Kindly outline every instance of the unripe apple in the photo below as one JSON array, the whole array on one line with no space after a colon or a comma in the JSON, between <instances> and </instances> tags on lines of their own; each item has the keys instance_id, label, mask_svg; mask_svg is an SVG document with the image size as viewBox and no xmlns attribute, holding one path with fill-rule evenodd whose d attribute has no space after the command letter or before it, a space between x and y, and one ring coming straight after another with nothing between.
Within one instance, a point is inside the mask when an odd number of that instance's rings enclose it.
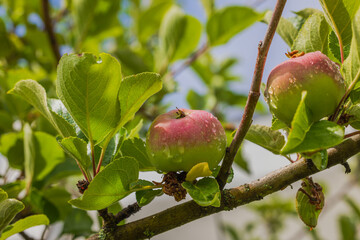
<instances>
[{"instance_id":1,"label":"unripe apple","mask_svg":"<svg viewBox=\"0 0 360 240\"><path fill-rule=\"evenodd\" d=\"M346 90L345 82L340 73L338 66L325 55L318 51L309 53L299 57L289 59L275 67L271 72L268 78L267 85L265 91L265 97L272 113L280 120L290 126L298 105L301 99L301 93L307 90L307 95L305 103L310 112L310 121L313 122L317 121L324 117L331 115L335 110Z\"/></svg>"},{"instance_id":2,"label":"unripe apple","mask_svg":"<svg viewBox=\"0 0 360 240\"><path fill-rule=\"evenodd\" d=\"M146 137L146 147L151 162L157 169L164 172L177 171L189 171L195 165L202 162L208 162L210 169L215 168L222 158L225 152L226 146L226 134L221 124L216 117L206 111L198 110L178 109L158 116L151 125Z\"/></svg>"}]
</instances>

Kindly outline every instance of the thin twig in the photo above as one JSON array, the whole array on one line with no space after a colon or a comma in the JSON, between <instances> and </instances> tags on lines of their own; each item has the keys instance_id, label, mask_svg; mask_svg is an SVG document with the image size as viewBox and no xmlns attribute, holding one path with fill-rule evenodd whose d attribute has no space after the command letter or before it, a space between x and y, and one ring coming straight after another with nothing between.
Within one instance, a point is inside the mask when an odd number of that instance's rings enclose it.
<instances>
[{"instance_id":1,"label":"thin twig","mask_svg":"<svg viewBox=\"0 0 360 240\"><path fill-rule=\"evenodd\" d=\"M138 204L137 202L133 204L132 204L127 207L123 209L118 213L115 215L115 219L116 223L120 223L123 220L127 218L141 210L141 208Z\"/></svg>"},{"instance_id":2,"label":"thin twig","mask_svg":"<svg viewBox=\"0 0 360 240\"><path fill-rule=\"evenodd\" d=\"M238 187L223 191L220 207L201 207L193 201L186 202L150 216L121 226L117 226L111 233L111 239L121 239L125 237L128 239L142 239L149 238L149 235L154 236L164 232L209 215L226 210L230 210L236 207L247 204L254 201L260 200L267 195L283 190L288 186L304 178L320 172L315 166L309 166L304 158L270 173L265 176L250 183ZM347 139L337 146L327 150L328 154L328 164L327 168L346 162L348 158L360 152L360 134ZM99 239L97 234L89 238L90 240Z\"/></svg>"},{"instance_id":3,"label":"thin twig","mask_svg":"<svg viewBox=\"0 0 360 240\"><path fill-rule=\"evenodd\" d=\"M172 71L171 72L172 77L174 77L176 76L188 67L195 61L203 54L209 49L209 47L208 43L206 43L195 52L185 61L176 69Z\"/></svg>"},{"instance_id":4,"label":"thin twig","mask_svg":"<svg viewBox=\"0 0 360 240\"><path fill-rule=\"evenodd\" d=\"M244 111L244 113L238 129L230 146L228 150L225 155L221 168L217 177L217 180L221 189L223 189L226 183L235 156L240 146L243 141L248 130L252 122L252 118L255 110L256 105L260 95L260 89L264 67L269 49L274 35L283 10L286 2L286 0L278 0L275 7L274 13L268 26L268 28L263 42L260 42L258 49L258 54L257 58L251 87Z\"/></svg>"},{"instance_id":5,"label":"thin twig","mask_svg":"<svg viewBox=\"0 0 360 240\"><path fill-rule=\"evenodd\" d=\"M353 136L356 135L360 134L360 131L356 131L345 135L344 137L345 139Z\"/></svg>"},{"instance_id":6,"label":"thin twig","mask_svg":"<svg viewBox=\"0 0 360 240\"><path fill-rule=\"evenodd\" d=\"M59 47L56 38L52 23L50 15L50 8L48 0L42 0L43 19L45 27L51 46L54 56L56 59L56 64L58 63L61 57Z\"/></svg>"},{"instance_id":7,"label":"thin twig","mask_svg":"<svg viewBox=\"0 0 360 240\"><path fill-rule=\"evenodd\" d=\"M26 240L33 240L35 239L29 236L24 232L19 232L20 235Z\"/></svg>"},{"instance_id":8,"label":"thin twig","mask_svg":"<svg viewBox=\"0 0 360 240\"><path fill-rule=\"evenodd\" d=\"M48 225L46 225L43 232L42 231L41 240L44 240L45 239L45 235L48 229Z\"/></svg>"}]
</instances>

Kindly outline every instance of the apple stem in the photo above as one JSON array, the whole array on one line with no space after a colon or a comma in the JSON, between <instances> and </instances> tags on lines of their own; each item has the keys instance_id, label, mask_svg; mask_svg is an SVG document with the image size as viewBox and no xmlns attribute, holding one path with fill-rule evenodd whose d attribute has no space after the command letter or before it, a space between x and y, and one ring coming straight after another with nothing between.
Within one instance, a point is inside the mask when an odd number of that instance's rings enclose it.
<instances>
[{"instance_id":1,"label":"apple stem","mask_svg":"<svg viewBox=\"0 0 360 240\"><path fill-rule=\"evenodd\" d=\"M176 107L176 108L178 111L177 110L178 117L175 119L180 119L185 117L186 116L185 112Z\"/></svg>"}]
</instances>

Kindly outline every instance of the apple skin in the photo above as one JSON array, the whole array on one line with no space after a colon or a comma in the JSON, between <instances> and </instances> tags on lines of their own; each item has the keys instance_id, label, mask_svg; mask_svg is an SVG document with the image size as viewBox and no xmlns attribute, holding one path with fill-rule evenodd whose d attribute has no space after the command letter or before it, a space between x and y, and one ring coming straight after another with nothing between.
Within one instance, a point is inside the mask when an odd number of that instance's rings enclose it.
<instances>
[{"instance_id":1,"label":"apple skin","mask_svg":"<svg viewBox=\"0 0 360 240\"><path fill-rule=\"evenodd\" d=\"M265 99L270 107L270 111L280 120L290 126L298 105L301 99L301 95L302 91L307 91L307 95L305 103L310 112L311 122L317 121L324 117L331 115L335 110L346 90L346 85L344 80L340 73L338 66L325 55L319 51L308 53L299 57L289 59L275 67L271 72L268 78L267 85L265 91Z\"/></svg>"},{"instance_id":2,"label":"apple skin","mask_svg":"<svg viewBox=\"0 0 360 240\"><path fill-rule=\"evenodd\" d=\"M184 171L188 172L193 166L201 162L208 162L210 169L215 168L221 160L225 152L226 146L226 136L225 131L218 119L208 112L199 110L178 109L180 110L173 110L167 113L158 116L151 125L147 134L146 143L147 152L151 162L157 169L164 172L177 171ZM178 117L182 110L185 116Z\"/></svg>"}]
</instances>

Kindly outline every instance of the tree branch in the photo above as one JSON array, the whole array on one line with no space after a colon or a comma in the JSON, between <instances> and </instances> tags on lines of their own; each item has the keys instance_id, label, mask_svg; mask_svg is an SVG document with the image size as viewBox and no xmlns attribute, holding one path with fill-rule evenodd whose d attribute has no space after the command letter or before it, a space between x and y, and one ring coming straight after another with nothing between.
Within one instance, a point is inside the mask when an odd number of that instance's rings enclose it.
<instances>
[{"instance_id":1,"label":"tree branch","mask_svg":"<svg viewBox=\"0 0 360 240\"><path fill-rule=\"evenodd\" d=\"M241 186L223 191L221 206L217 208L215 207L202 207L198 205L193 201L186 202L153 215L115 228L112 232L108 232L107 239L123 239L126 235L126 239L144 239L164 232L180 226L195 220L224 210L230 210L236 207L247 204L254 201L259 200L268 195L284 189L291 184L303 178L307 177L320 171L308 160L303 158L282 168L272 172L262 178ZM360 135L356 135L345 140L338 146L328 149L328 168L346 162L346 160L360 151ZM98 235L94 235L89 239L98 239Z\"/></svg>"},{"instance_id":2,"label":"tree branch","mask_svg":"<svg viewBox=\"0 0 360 240\"><path fill-rule=\"evenodd\" d=\"M174 77L176 76L184 70L200 57L203 54L209 49L209 47L208 43L206 43L195 52L186 60L182 63L183 64L176 69L172 71L171 72L172 77Z\"/></svg>"},{"instance_id":3,"label":"tree branch","mask_svg":"<svg viewBox=\"0 0 360 240\"><path fill-rule=\"evenodd\" d=\"M60 52L56 38L52 23L50 15L50 9L48 0L40 0L42 1L43 19L45 27L51 46L54 56L56 59L56 64L58 63L61 57Z\"/></svg>"},{"instance_id":4,"label":"tree branch","mask_svg":"<svg viewBox=\"0 0 360 240\"><path fill-rule=\"evenodd\" d=\"M268 28L263 42L260 42L258 48L258 54L257 58L251 87L244 111L244 113L238 129L230 146L226 152L221 168L217 177L217 180L221 189L223 189L226 183L226 181L229 175L232 164L233 164L234 158L240 146L243 141L248 130L252 122L252 118L255 110L256 105L260 95L260 89L264 67L269 49L278 24L280 20L286 1L287 0L278 0L275 7L274 13L268 26Z\"/></svg>"}]
</instances>

